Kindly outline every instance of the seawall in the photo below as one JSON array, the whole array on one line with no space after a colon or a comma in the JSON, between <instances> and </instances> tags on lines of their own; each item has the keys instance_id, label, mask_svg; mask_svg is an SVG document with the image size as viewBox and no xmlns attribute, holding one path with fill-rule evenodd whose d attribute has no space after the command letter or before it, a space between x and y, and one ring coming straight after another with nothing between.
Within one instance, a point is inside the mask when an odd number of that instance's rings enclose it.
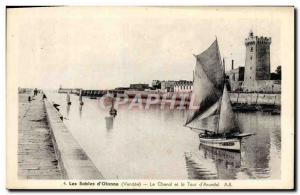
<instances>
[{"instance_id":1,"label":"seawall","mask_svg":"<svg viewBox=\"0 0 300 195\"><path fill-rule=\"evenodd\" d=\"M58 158L58 163L62 172L64 179L104 179L102 175L78 143L60 118L60 114L51 104L46 98L44 102L51 133L55 152Z\"/></svg>"},{"instance_id":2,"label":"seawall","mask_svg":"<svg viewBox=\"0 0 300 195\"><path fill-rule=\"evenodd\" d=\"M19 99L18 136L18 149L17 153L18 159L18 179L33 179L37 180L42 179L62 179L63 175L58 164L57 157L54 148L54 144L52 139L51 130L48 124L47 117L45 110L44 102L41 93L33 97L30 90L19 93ZM31 97L31 101L28 101L28 97Z\"/></svg>"},{"instance_id":3,"label":"seawall","mask_svg":"<svg viewBox=\"0 0 300 195\"><path fill-rule=\"evenodd\" d=\"M230 92L229 94L231 102L235 104L239 104L260 105L265 105L272 106L270 105L280 106L281 104L281 94L269 93L238 93L234 92L234 93ZM164 95L167 99L172 99L173 97L180 102L181 99L183 94L187 95L186 99L185 97L186 102L189 102L191 94L192 93L186 93L166 92L162 93L162 92L141 91L140 91L126 91L125 94L130 98L134 98L137 94L141 95L141 98L145 99L150 95L158 95L162 100Z\"/></svg>"},{"instance_id":4,"label":"seawall","mask_svg":"<svg viewBox=\"0 0 300 195\"><path fill-rule=\"evenodd\" d=\"M230 99L232 103L236 104L240 104L259 105L270 105L280 106L281 104L281 94L270 94L252 93L230 93Z\"/></svg>"}]
</instances>

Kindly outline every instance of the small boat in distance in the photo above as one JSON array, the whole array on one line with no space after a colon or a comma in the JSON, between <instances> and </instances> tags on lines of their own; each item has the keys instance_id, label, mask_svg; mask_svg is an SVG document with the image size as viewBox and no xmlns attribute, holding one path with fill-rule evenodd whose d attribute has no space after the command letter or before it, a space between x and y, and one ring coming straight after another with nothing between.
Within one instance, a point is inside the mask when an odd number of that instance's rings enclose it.
<instances>
[{"instance_id":1,"label":"small boat in distance","mask_svg":"<svg viewBox=\"0 0 300 195\"><path fill-rule=\"evenodd\" d=\"M184 126L188 127L192 130L198 133L201 144L212 147L217 148L235 151L241 151L241 139L254 134L240 134L236 119L232 108L230 99L225 82L225 68L222 64L217 38L210 47L199 55L194 55L196 59L196 65L194 74L193 91L193 104L197 109L190 110L188 114L187 120Z\"/></svg>"},{"instance_id":2,"label":"small boat in distance","mask_svg":"<svg viewBox=\"0 0 300 195\"><path fill-rule=\"evenodd\" d=\"M280 106L274 106L276 107L272 110L271 115L280 115L281 111L281 110Z\"/></svg>"},{"instance_id":3,"label":"small boat in distance","mask_svg":"<svg viewBox=\"0 0 300 195\"><path fill-rule=\"evenodd\" d=\"M232 109L233 107L233 111L242 112L254 112L258 111L258 109L256 105L245 104L245 103L243 104L233 104Z\"/></svg>"}]
</instances>

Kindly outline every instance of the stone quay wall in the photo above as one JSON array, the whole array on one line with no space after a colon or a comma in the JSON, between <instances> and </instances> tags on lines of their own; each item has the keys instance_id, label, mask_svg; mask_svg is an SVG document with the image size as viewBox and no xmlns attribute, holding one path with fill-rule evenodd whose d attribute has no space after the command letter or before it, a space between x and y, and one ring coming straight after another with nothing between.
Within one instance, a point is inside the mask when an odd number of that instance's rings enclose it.
<instances>
[{"instance_id":1,"label":"stone quay wall","mask_svg":"<svg viewBox=\"0 0 300 195\"><path fill-rule=\"evenodd\" d=\"M271 105L280 106L281 104L281 94L277 93L278 94L272 93L245 93L231 92L229 93L231 102L235 104L239 104L260 105ZM172 92L164 93L144 91L127 91L124 93L130 97L128 98L133 98L135 95L140 94L142 99L146 99L150 94L154 94L159 95L162 100L163 96L164 95L165 95L167 99L172 99L172 96L176 96L176 101L177 99L180 104L181 95L180 93L176 93ZM187 93L186 103L188 103L189 102L191 93Z\"/></svg>"},{"instance_id":2,"label":"stone quay wall","mask_svg":"<svg viewBox=\"0 0 300 195\"><path fill-rule=\"evenodd\" d=\"M281 104L281 94L270 94L252 93L230 93L230 99L232 103L240 104L259 105L271 105L280 106Z\"/></svg>"},{"instance_id":3,"label":"stone quay wall","mask_svg":"<svg viewBox=\"0 0 300 195\"><path fill-rule=\"evenodd\" d=\"M248 92L252 92L269 93L280 93L281 91L281 81L279 80L257 80L250 83L247 83L243 82L242 89L243 87L243 91Z\"/></svg>"},{"instance_id":4,"label":"stone quay wall","mask_svg":"<svg viewBox=\"0 0 300 195\"><path fill-rule=\"evenodd\" d=\"M63 179L62 174L60 169L55 151L50 128L48 124L44 103L41 93L33 97L32 94L32 90L27 90L19 94L19 107L18 130L18 179L36 179L34 180L42 179ZM31 101L28 101L28 97L31 97Z\"/></svg>"},{"instance_id":5,"label":"stone quay wall","mask_svg":"<svg viewBox=\"0 0 300 195\"><path fill-rule=\"evenodd\" d=\"M62 170L64 179L103 179L102 175L75 139L71 133L64 124L60 118L60 114L51 104L48 100L44 101L48 120L52 136L55 151L58 158L58 162L61 170Z\"/></svg>"}]
</instances>

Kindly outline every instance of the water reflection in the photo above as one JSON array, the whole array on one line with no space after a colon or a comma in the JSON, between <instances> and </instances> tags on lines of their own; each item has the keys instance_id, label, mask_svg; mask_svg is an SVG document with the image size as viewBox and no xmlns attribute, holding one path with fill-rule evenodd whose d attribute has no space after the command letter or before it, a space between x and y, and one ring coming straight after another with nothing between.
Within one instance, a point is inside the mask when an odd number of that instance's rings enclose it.
<instances>
[{"instance_id":1,"label":"water reflection","mask_svg":"<svg viewBox=\"0 0 300 195\"><path fill-rule=\"evenodd\" d=\"M269 114L264 114L260 113L252 114L250 118L248 114L242 113L238 113L238 120L242 131L254 133L256 134L242 141L242 151L243 159L244 166L249 168L255 178L268 178L273 175L280 175L280 167L271 171L270 168L270 164L275 164L278 162L271 162L271 154L275 155L280 158L280 152L278 152L280 149L280 142L278 139L278 137L272 140L270 139L275 136L273 136L274 132L280 132L280 116L276 116ZM271 148L277 148L277 152L271 152ZM279 133L274 133L277 135Z\"/></svg>"},{"instance_id":2,"label":"water reflection","mask_svg":"<svg viewBox=\"0 0 300 195\"><path fill-rule=\"evenodd\" d=\"M82 113L83 105L81 103L79 106L79 117L81 118L82 117Z\"/></svg>"},{"instance_id":3,"label":"water reflection","mask_svg":"<svg viewBox=\"0 0 300 195\"><path fill-rule=\"evenodd\" d=\"M71 105L69 104L68 103L66 107L67 113L67 119L69 119L70 109Z\"/></svg>"},{"instance_id":4,"label":"water reflection","mask_svg":"<svg viewBox=\"0 0 300 195\"><path fill-rule=\"evenodd\" d=\"M217 173L218 177L218 179L236 179L237 172L238 172L241 166L241 154L238 152L233 152L225 150L208 147L201 145L200 144L199 149L199 150L203 152L203 156L205 159L209 158L213 160L216 166Z\"/></svg>"},{"instance_id":5,"label":"water reflection","mask_svg":"<svg viewBox=\"0 0 300 195\"><path fill-rule=\"evenodd\" d=\"M199 144L199 152L193 155L191 154L186 158L187 168L189 172L189 179L237 179L237 174L240 170L241 166L241 154L238 152L233 152L225 150L210 147ZM210 170L205 170L209 167L208 163L212 165Z\"/></svg>"},{"instance_id":6,"label":"water reflection","mask_svg":"<svg viewBox=\"0 0 300 195\"><path fill-rule=\"evenodd\" d=\"M280 116L274 116L270 114L256 112L258 113L238 113L237 116L241 132L250 133L255 133L255 135L242 140L242 149L240 153L226 151L224 150L207 147L200 145L198 154L201 164L190 157L196 154L186 157L187 169L190 180L200 178L205 179L215 179L215 174L218 179L249 179L247 178L253 179L280 178L281 173L280 160L281 143ZM209 164L214 166L209 168L210 172L203 172L203 169L209 167Z\"/></svg>"},{"instance_id":7,"label":"water reflection","mask_svg":"<svg viewBox=\"0 0 300 195\"><path fill-rule=\"evenodd\" d=\"M195 159L191 153L185 153L186 168L187 170L188 175L188 179L200 179L205 180L214 179L218 179L218 178L217 174L212 171L212 170L207 168L204 164L196 160Z\"/></svg>"},{"instance_id":8,"label":"water reflection","mask_svg":"<svg viewBox=\"0 0 300 195\"><path fill-rule=\"evenodd\" d=\"M237 113L237 116L241 132L248 133L255 133L255 135L243 140L240 154L223 150L200 146L197 134L184 127L187 112L184 110L161 110L159 105L153 106L148 110L140 110L138 109L128 110L126 105L118 107L118 116L114 119L108 116L109 110L104 110L100 108L98 100L83 97L84 99L84 109L79 101L72 101L72 108L68 107L64 95L55 93L47 93L48 99L62 105L60 112L70 119L63 121L94 163L106 178L135 179L245 179L251 178L255 179L280 179L281 140L280 115L273 115L266 113ZM78 98L71 94L71 99Z\"/></svg>"},{"instance_id":9,"label":"water reflection","mask_svg":"<svg viewBox=\"0 0 300 195\"><path fill-rule=\"evenodd\" d=\"M106 116L105 118L106 124L106 129L109 130L113 129L113 125L114 117L110 116Z\"/></svg>"}]
</instances>

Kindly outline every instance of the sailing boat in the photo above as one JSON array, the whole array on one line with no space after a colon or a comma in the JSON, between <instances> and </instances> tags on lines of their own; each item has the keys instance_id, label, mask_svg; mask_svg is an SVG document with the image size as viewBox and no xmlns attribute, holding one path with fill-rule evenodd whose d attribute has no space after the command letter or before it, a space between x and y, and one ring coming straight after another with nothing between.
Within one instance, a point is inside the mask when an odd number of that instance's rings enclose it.
<instances>
[{"instance_id":1,"label":"sailing boat","mask_svg":"<svg viewBox=\"0 0 300 195\"><path fill-rule=\"evenodd\" d=\"M71 105L70 94L68 91L67 96L67 104L70 105Z\"/></svg>"},{"instance_id":2,"label":"sailing boat","mask_svg":"<svg viewBox=\"0 0 300 195\"><path fill-rule=\"evenodd\" d=\"M240 151L241 147L241 138L252 135L253 134L239 134L239 130L235 116L233 112L228 92L225 83L225 71L221 59L217 38L208 49L198 55L194 55L196 59L196 65L194 74L193 91L192 97L194 98L193 104L197 109L190 110L188 114L187 120L184 126L188 127L199 134L200 143L207 146L229 150Z\"/></svg>"}]
</instances>

